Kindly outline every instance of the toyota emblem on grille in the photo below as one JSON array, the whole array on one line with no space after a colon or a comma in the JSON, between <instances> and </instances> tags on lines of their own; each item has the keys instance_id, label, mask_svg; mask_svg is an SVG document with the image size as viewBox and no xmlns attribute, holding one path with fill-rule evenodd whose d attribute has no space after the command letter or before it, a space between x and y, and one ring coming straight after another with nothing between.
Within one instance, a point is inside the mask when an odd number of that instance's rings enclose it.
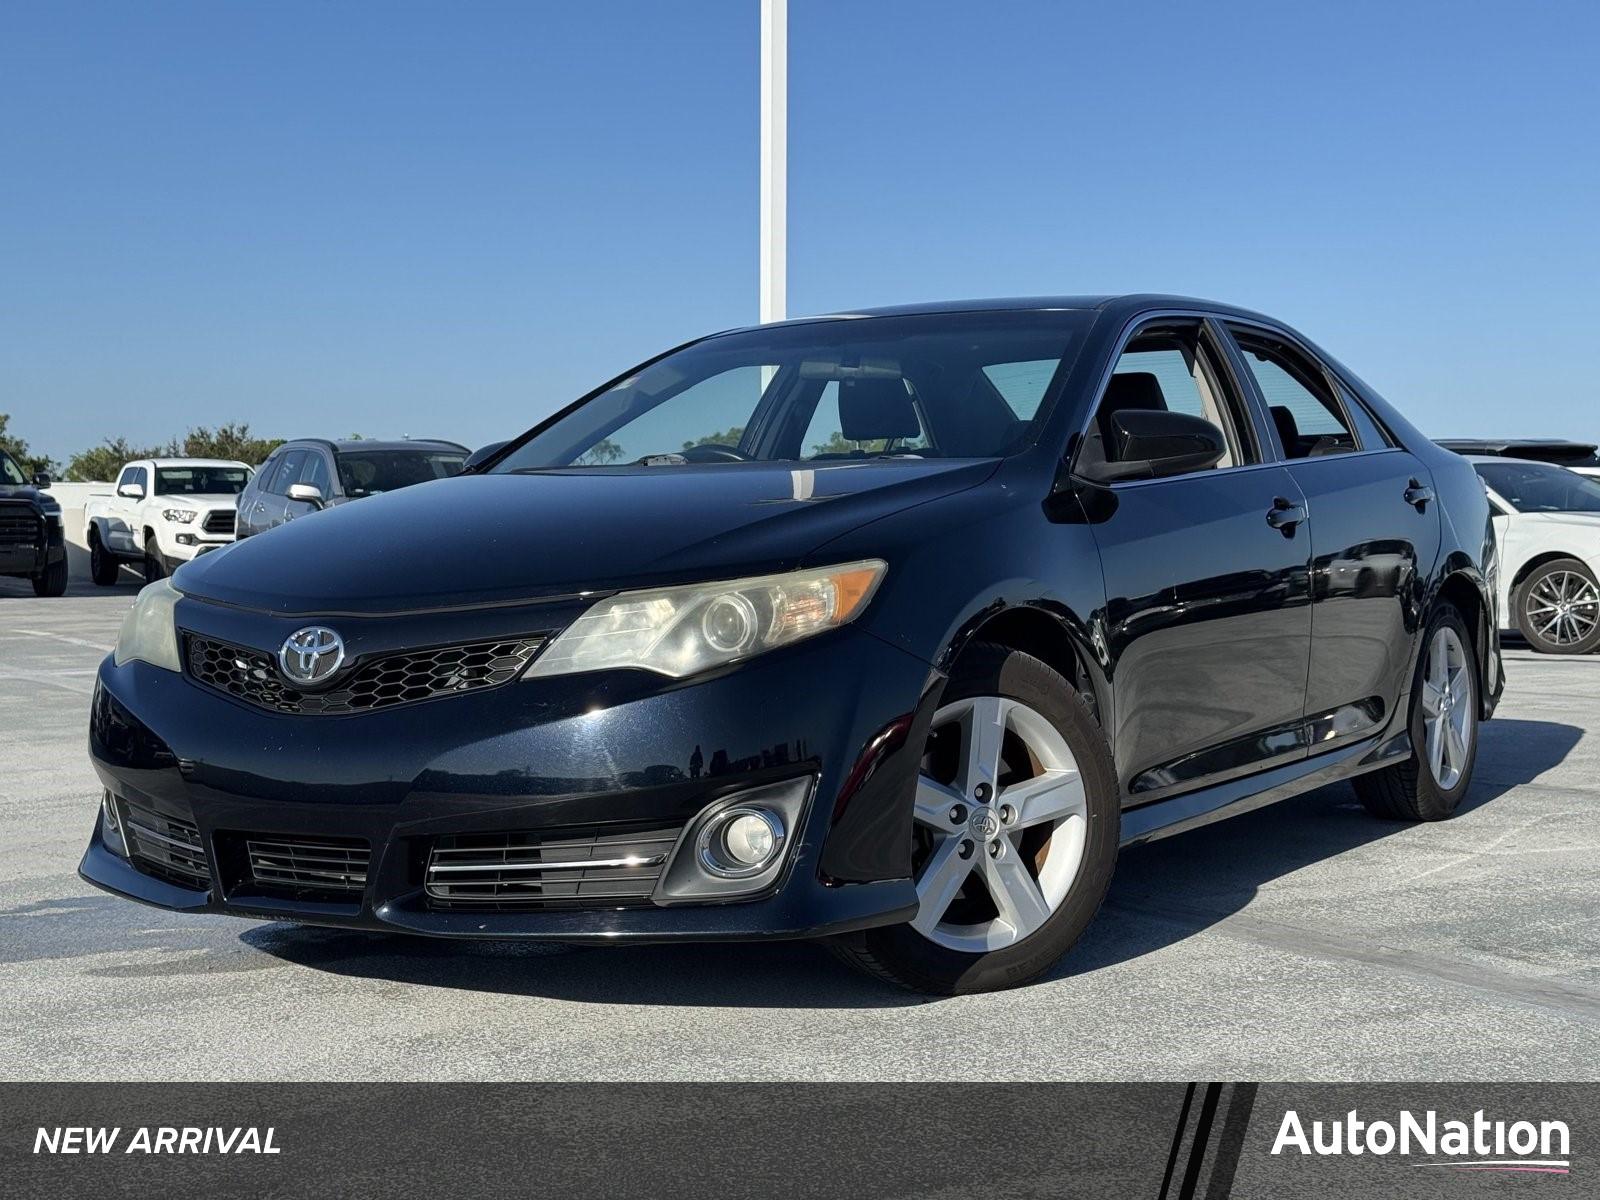
<instances>
[{"instance_id":1,"label":"toyota emblem on grille","mask_svg":"<svg viewBox=\"0 0 1600 1200\"><path fill-rule=\"evenodd\" d=\"M315 685L330 678L344 662L345 648L342 638L331 628L315 626L298 629L286 639L278 653L278 662L284 677L293 683L305 686Z\"/></svg>"}]
</instances>

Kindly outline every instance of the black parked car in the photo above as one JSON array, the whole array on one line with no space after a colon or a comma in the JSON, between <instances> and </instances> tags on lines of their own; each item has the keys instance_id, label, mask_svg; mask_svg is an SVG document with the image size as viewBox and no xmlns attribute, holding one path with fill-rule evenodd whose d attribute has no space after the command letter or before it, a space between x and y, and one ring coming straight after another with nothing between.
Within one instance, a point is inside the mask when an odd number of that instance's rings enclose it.
<instances>
[{"instance_id":1,"label":"black parked car","mask_svg":"<svg viewBox=\"0 0 1600 1200\"><path fill-rule=\"evenodd\" d=\"M283 443L268 456L239 497L237 536L243 538L322 509L462 472L468 456L467 447L443 440L349 440L301 439Z\"/></svg>"},{"instance_id":2,"label":"black parked car","mask_svg":"<svg viewBox=\"0 0 1600 1200\"><path fill-rule=\"evenodd\" d=\"M47 474L39 472L30 477L9 453L0 448L0 576L29 578L36 596L57 597L65 593L68 582L68 567L60 505L45 490L52 482Z\"/></svg>"},{"instance_id":3,"label":"black parked car","mask_svg":"<svg viewBox=\"0 0 1600 1200\"><path fill-rule=\"evenodd\" d=\"M342 508L189 564L142 596L98 682L90 744L106 797L81 872L99 886L168 908L454 936L605 942L822 937L866 969L921 990L953 992L1020 984L1052 966L1100 906L1119 849L1347 777L1381 817L1436 820L1452 813L1471 781L1478 736L1501 690L1489 504L1469 462L1430 443L1356 377L1281 323L1209 302L1149 296L977 302L881 310L737 331L698 340L631 370L510 443L471 473Z\"/></svg>"}]
</instances>

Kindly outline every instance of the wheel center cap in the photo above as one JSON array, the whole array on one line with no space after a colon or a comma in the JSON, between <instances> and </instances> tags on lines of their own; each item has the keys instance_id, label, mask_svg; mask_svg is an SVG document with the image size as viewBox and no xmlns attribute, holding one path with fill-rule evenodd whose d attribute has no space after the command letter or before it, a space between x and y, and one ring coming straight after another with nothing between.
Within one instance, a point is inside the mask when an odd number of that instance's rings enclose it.
<instances>
[{"instance_id":1,"label":"wheel center cap","mask_svg":"<svg viewBox=\"0 0 1600 1200\"><path fill-rule=\"evenodd\" d=\"M998 816L992 808L979 808L974 810L968 821L968 826L973 835L982 840L990 840L998 834L1000 827L1000 822Z\"/></svg>"}]
</instances>

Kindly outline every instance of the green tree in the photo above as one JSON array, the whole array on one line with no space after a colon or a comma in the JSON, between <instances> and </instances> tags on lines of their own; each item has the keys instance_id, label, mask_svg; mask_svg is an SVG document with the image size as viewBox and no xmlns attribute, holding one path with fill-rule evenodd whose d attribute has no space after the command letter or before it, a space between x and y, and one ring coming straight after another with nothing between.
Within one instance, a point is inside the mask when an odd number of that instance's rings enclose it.
<instances>
[{"instance_id":1,"label":"green tree","mask_svg":"<svg viewBox=\"0 0 1600 1200\"><path fill-rule=\"evenodd\" d=\"M8 452L29 475L42 471L56 473L56 465L46 456L32 454L25 440L8 432L9 414L0 413L0 448Z\"/></svg>"},{"instance_id":2,"label":"green tree","mask_svg":"<svg viewBox=\"0 0 1600 1200\"><path fill-rule=\"evenodd\" d=\"M123 465L131 460L158 457L173 453L175 448L169 445L150 448L137 447L129 443L127 439L121 436L107 439L101 444L73 455L67 464L65 478L74 482L110 482L115 480Z\"/></svg>"},{"instance_id":3,"label":"green tree","mask_svg":"<svg viewBox=\"0 0 1600 1200\"><path fill-rule=\"evenodd\" d=\"M683 449L688 450L700 445L710 444L737 447L742 439L746 427L730 427L728 430L703 436L683 443Z\"/></svg>"},{"instance_id":4,"label":"green tree","mask_svg":"<svg viewBox=\"0 0 1600 1200\"><path fill-rule=\"evenodd\" d=\"M218 426L215 430L205 427L191 428L181 444L181 456L196 458L212 458L242 461L251 465L258 465L285 439L263 438L252 436L248 423L229 423Z\"/></svg>"},{"instance_id":5,"label":"green tree","mask_svg":"<svg viewBox=\"0 0 1600 1200\"><path fill-rule=\"evenodd\" d=\"M608 436L596 443L575 460L574 465L587 466L607 465L615 462L622 457L623 447Z\"/></svg>"}]
</instances>

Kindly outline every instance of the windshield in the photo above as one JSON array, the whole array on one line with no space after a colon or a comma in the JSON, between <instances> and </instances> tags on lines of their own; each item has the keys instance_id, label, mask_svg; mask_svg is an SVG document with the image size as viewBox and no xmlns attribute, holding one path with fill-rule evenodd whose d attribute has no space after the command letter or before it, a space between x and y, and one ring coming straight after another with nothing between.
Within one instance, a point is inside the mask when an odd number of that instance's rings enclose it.
<instances>
[{"instance_id":1,"label":"windshield","mask_svg":"<svg viewBox=\"0 0 1600 1200\"><path fill-rule=\"evenodd\" d=\"M1520 512L1600 512L1600 482L1554 465L1521 462L1475 463L1477 470L1488 486Z\"/></svg>"},{"instance_id":2,"label":"windshield","mask_svg":"<svg viewBox=\"0 0 1600 1200\"><path fill-rule=\"evenodd\" d=\"M24 486L27 481L26 477L20 467L6 451L0 449L0 484L12 486Z\"/></svg>"},{"instance_id":3,"label":"windshield","mask_svg":"<svg viewBox=\"0 0 1600 1200\"><path fill-rule=\"evenodd\" d=\"M360 497L398 489L419 483L460 474L467 456L463 452L420 450L344 451L337 454L337 464L342 488L347 496Z\"/></svg>"},{"instance_id":4,"label":"windshield","mask_svg":"<svg viewBox=\"0 0 1600 1200\"><path fill-rule=\"evenodd\" d=\"M242 467L208 466L187 467L156 467L154 495L237 495L242 491L249 478L249 471Z\"/></svg>"},{"instance_id":5,"label":"windshield","mask_svg":"<svg viewBox=\"0 0 1600 1200\"><path fill-rule=\"evenodd\" d=\"M1091 313L1055 311L963 313L846 319L756 329L710 338L656 361L553 422L491 469L497 473L573 467L841 460L888 457L988 458L1013 454L1032 442L1056 368L1076 350Z\"/></svg>"}]
</instances>

